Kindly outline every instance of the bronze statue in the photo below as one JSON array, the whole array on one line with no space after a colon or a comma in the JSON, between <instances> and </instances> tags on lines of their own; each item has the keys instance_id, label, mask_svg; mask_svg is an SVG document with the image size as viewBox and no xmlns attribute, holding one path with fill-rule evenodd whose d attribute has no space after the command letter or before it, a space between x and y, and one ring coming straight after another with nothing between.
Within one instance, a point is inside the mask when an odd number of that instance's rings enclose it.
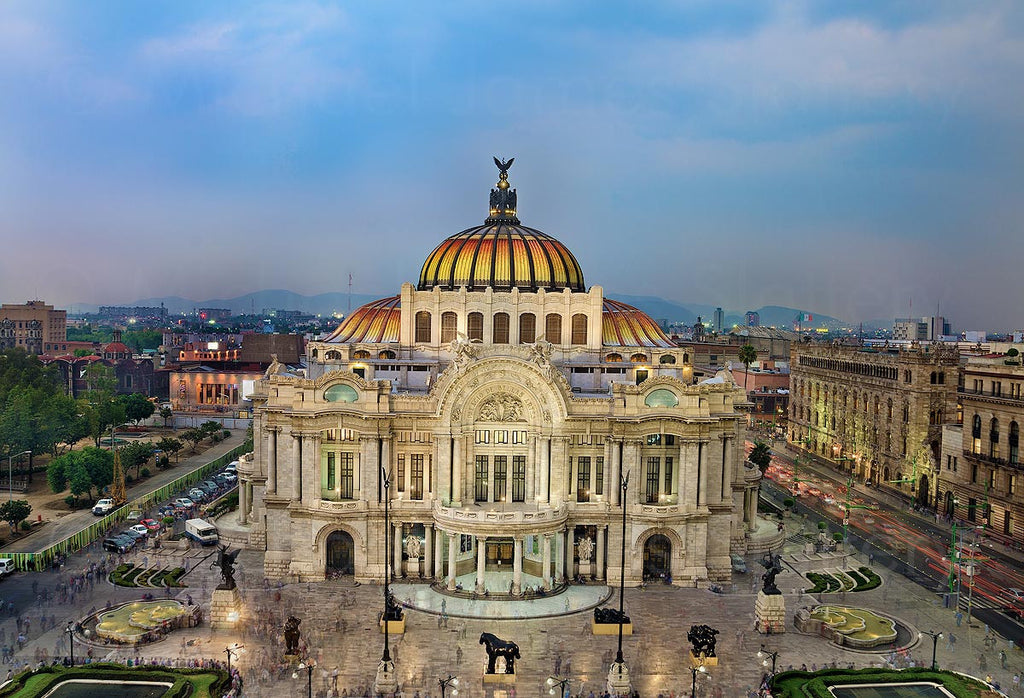
<instances>
[{"instance_id":1,"label":"bronze statue","mask_svg":"<svg viewBox=\"0 0 1024 698\"><path fill-rule=\"evenodd\" d=\"M761 565L765 567L766 571L762 576L763 584L762 592L767 595L780 595L781 593L776 584L775 580L778 573L782 571L781 560L781 555L773 555L769 550L760 562Z\"/></svg>"},{"instance_id":2,"label":"bronze statue","mask_svg":"<svg viewBox=\"0 0 1024 698\"><path fill-rule=\"evenodd\" d=\"M594 622L598 624L614 624L616 625L620 623L620 613L618 609L596 607L594 610ZM630 624L630 617L623 612L621 615L621 624Z\"/></svg>"},{"instance_id":3,"label":"bronze statue","mask_svg":"<svg viewBox=\"0 0 1024 698\"><path fill-rule=\"evenodd\" d=\"M495 155L494 162L502 174L506 174L512 165L514 161L514 157L509 159L508 161L500 160Z\"/></svg>"},{"instance_id":4,"label":"bronze statue","mask_svg":"<svg viewBox=\"0 0 1024 698\"><path fill-rule=\"evenodd\" d=\"M222 576L222 583L216 587L220 590L231 590L236 588L236 583L234 577L234 569L235 561L241 550L241 548L229 553L226 545L220 545L216 562L211 565L211 569L219 566Z\"/></svg>"},{"instance_id":5,"label":"bronze statue","mask_svg":"<svg viewBox=\"0 0 1024 698\"><path fill-rule=\"evenodd\" d=\"M299 626L302 621L291 615L286 622L284 628L284 636L286 644L286 654L292 655L297 654L299 642Z\"/></svg>"},{"instance_id":6,"label":"bronze statue","mask_svg":"<svg viewBox=\"0 0 1024 698\"><path fill-rule=\"evenodd\" d=\"M384 620L393 622L402 620L403 616L403 610L401 604L398 603L393 593L389 589L385 598L385 605Z\"/></svg>"},{"instance_id":7,"label":"bronze statue","mask_svg":"<svg viewBox=\"0 0 1024 698\"><path fill-rule=\"evenodd\" d=\"M688 640L692 646L692 654L696 657L715 657L716 637L719 631L705 624L699 625L692 625L687 635Z\"/></svg>"},{"instance_id":8,"label":"bronze statue","mask_svg":"<svg viewBox=\"0 0 1024 698\"><path fill-rule=\"evenodd\" d=\"M492 634L484 632L480 635L479 644L484 644L488 657L487 674L496 674L496 661L499 656L505 659L505 674L514 674L515 660L521 658L520 652L517 643L502 640Z\"/></svg>"}]
</instances>

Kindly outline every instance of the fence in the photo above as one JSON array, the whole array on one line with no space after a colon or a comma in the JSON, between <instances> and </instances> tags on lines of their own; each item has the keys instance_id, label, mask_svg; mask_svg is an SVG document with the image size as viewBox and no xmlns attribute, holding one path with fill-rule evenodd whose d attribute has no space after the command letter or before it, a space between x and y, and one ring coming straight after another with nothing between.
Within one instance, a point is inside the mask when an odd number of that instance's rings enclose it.
<instances>
[{"instance_id":1,"label":"fence","mask_svg":"<svg viewBox=\"0 0 1024 698\"><path fill-rule=\"evenodd\" d=\"M144 510L167 499L174 494L206 478L209 473L222 467L243 454L252 450L252 442L247 442L173 481L136 499L132 500L92 524L72 535L51 545L40 552L12 553L3 556L12 559L17 569L24 571L41 571L51 564L56 556L72 554L105 536L111 527L126 520L128 513L135 509Z\"/></svg>"}]
</instances>

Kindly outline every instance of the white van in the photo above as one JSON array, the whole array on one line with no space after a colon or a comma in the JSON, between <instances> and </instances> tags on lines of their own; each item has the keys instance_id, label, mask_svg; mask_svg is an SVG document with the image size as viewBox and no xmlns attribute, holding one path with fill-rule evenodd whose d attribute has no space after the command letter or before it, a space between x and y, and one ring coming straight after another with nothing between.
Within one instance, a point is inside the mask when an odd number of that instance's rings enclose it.
<instances>
[{"instance_id":1,"label":"white van","mask_svg":"<svg viewBox=\"0 0 1024 698\"><path fill-rule=\"evenodd\" d=\"M0 558L0 578L8 576L16 571L14 560L10 558Z\"/></svg>"},{"instance_id":2,"label":"white van","mask_svg":"<svg viewBox=\"0 0 1024 698\"><path fill-rule=\"evenodd\" d=\"M216 527L212 524L202 519L190 519L185 522L185 535L203 545L212 545L217 543L219 539Z\"/></svg>"}]
</instances>

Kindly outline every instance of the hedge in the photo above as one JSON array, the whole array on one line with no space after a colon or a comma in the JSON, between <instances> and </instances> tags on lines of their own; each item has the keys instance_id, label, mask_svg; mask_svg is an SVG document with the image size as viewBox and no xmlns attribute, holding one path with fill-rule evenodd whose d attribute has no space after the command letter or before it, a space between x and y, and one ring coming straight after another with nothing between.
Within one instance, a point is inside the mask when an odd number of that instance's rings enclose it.
<instances>
[{"instance_id":1,"label":"hedge","mask_svg":"<svg viewBox=\"0 0 1024 698\"><path fill-rule=\"evenodd\" d=\"M174 685L164 694L164 698L201 698L203 693L193 690L209 683L206 695L218 698L228 690L231 680L226 671L215 669L173 669L153 666L127 667L118 664L95 663L67 668L60 666L47 666L32 672L22 672L0 690L0 698L38 698L52 690L55 685L70 679L92 679L104 681L142 681L169 682Z\"/></svg>"},{"instance_id":2,"label":"hedge","mask_svg":"<svg viewBox=\"0 0 1024 698\"><path fill-rule=\"evenodd\" d=\"M901 670L872 668L856 670L836 669L828 669L817 672L789 671L778 673L772 680L772 691L776 698L833 698L832 693L828 690L829 686L865 683L897 683L930 682L939 684L958 698L977 698L993 695L988 687L981 682L955 673L921 668L913 668Z\"/></svg>"},{"instance_id":3,"label":"hedge","mask_svg":"<svg viewBox=\"0 0 1024 698\"><path fill-rule=\"evenodd\" d=\"M872 570L869 567L863 566L859 568L859 572L867 579L865 586L858 590L864 591L876 588L881 585L881 578Z\"/></svg>"}]
</instances>

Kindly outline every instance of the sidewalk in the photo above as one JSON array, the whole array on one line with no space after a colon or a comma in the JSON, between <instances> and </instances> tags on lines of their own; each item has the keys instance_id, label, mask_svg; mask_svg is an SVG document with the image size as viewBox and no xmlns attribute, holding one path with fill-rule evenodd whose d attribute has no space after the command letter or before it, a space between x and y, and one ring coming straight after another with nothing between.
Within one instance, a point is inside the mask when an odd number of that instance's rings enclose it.
<instances>
[{"instance_id":1,"label":"sidewalk","mask_svg":"<svg viewBox=\"0 0 1024 698\"><path fill-rule=\"evenodd\" d=\"M245 430L235 430L230 437L201 453L184 460L129 488L127 493L129 502L161 487L203 466L242 444L245 439ZM0 550L0 554L9 553L38 553L57 542L69 537L93 524L97 519L90 510L82 510L67 515L48 523L33 534L15 541Z\"/></svg>"}]
</instances>

